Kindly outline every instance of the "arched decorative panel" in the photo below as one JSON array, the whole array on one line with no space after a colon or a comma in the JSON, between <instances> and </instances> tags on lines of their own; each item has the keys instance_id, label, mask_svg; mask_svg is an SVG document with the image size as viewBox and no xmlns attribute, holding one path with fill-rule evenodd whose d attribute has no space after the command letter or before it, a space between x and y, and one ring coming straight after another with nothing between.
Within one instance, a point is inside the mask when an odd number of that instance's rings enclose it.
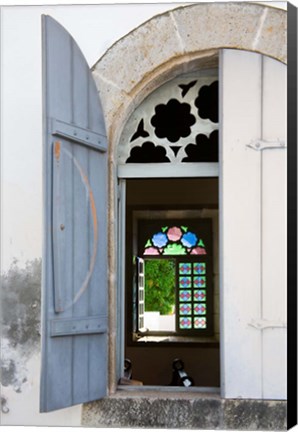
<instances>
[{"instance_id":1,"label":"arched decorative panel","mask_svg":"<svg viewBox=\"0 0 298 432\"><path fill-rule=\"evenodd\" d=\"M118 164L133 163L171 163L204 162L218 162L218 74L216 68L179 76L160 87L147 97L137 108L131 116L126 125L118 149Z\"/></svg>"}]
</instances>

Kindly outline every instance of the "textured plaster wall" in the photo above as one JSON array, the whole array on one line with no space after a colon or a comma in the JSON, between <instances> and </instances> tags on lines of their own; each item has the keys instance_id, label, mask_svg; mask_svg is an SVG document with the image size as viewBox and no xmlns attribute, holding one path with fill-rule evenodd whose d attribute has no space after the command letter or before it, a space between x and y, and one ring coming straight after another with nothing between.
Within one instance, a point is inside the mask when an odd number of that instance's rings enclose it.
<instances>
[{"instance_id":1,"label":"textured plaster wall","mask_svg":"<svg viewBox=\"0 0 298 432\"><path fill-rule=\"evenodd\" d=\"M1 301L2 305L1 340L1 425L41 425L45 424L58 425L64 424L73 425L79 425L81 420L81 409L77 407L45 415L38 415L39 395L40 355L40 307L41 297L40 293L41 283L41 259L27 261L25 267L19 266L18 261L15 259L8 271L1 273Z\"/></svg>"}]
</instances>

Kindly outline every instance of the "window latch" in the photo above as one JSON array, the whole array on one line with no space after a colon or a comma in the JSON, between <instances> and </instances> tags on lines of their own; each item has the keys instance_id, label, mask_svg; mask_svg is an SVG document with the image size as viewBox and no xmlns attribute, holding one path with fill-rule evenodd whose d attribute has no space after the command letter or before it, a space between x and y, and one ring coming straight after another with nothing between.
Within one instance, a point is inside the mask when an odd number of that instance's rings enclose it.
<instances>
[{"instance_id":1,"label":"window latch","mask_svg":"<svg viewBox=\"0 0 298 432\"><path fill-rule=\"evenodd\" d=\"M283 149L287 148L286 142L282 140L270 141L269 141L258 139L259 140L254 140L252 141L248 144L245 146L251 148L257 151L261 151L269 149Z\"/></svg>"},{"instance_id":2,"label":"window latch","mask_svg":"<svg viewBox=\"0 0 298 432\"><path fill-rule=\"evenodd\" d=\"M249 323L248 324L249 326L259 330L263 330L269 328L286 328L286 323L281 321L276 320L272 320L260 319L258 320L254 319Z\"/></svg>"}]
</instances>

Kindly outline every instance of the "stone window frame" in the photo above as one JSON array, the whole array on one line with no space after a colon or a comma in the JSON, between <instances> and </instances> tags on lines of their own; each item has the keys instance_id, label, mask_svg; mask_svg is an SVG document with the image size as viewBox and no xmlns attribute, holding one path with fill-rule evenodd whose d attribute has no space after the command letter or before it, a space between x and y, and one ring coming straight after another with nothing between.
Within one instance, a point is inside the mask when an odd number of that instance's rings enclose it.
<instances>
[{"instance_id":1,"label":"stone window frame","mask_svg":"<svg viewBox=\"0 0 298 432\"><path fill-rule=\"evenodd\" d=\"M115 288L117 277L117 149L123 129L128 119L136 107L153 91L179 74L216 67L222 49L231 49L249 51L263 54L287 65L287 46L286 42L287 22L287 14L285 10L260 4L237 2L233 3L203 3L179 7L156 16L146 22L115 43L91 69L101 99L106 122L106 127L109 143L109 241L110 247L109 264L109 392L114 393L117 388L117 343L118 339L116 323L117 309L117 292ZM123 58L126 59L127 68L123 68Z\"/></svg>"}]
</instances>

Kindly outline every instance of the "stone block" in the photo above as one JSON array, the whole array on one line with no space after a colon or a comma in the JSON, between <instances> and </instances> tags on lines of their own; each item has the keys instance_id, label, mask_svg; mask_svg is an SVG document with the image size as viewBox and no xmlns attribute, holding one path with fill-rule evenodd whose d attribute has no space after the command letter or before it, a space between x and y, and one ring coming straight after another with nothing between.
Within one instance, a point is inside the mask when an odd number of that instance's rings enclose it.
<instances>
[{"instance_id":1,"label":"stone block","mask_svg":"<svg viewBox=\"0 0 298 432\"><path fill-rule=\"evenodd\" d=\"M256 51L258 51L271 56L274 54L276 58L285 63L287 62L287 25L286 14L281 14L279 10L274 8L269 8L264 21L258 42L255 47Z\"/></svg>"},{"instance_id":2,"label":"stone block","mask_svg":"<svg viewBox=\"0 0 298 432\"><path fill-rule=\"evenodd\" d=\"M100 73L96 69L92 71L92 73L94 79L98 90L104 113L105 120L106 124L106 128L109 138L111 138L112 125L115 119L115 114L120 110L118 109L122 106L128 107L127 106L132 103L132 99L126 92L122 90L118 87L111 81L102 77ZM119 117L117 120L119 121Z\"/></svg>"},{"instance_id":3,"label":"stone block","mask_svg":"<svg viewBox=\"0 0 298 432\"><path fill-rule=\"evenodd\" d=\"M210 399L200 399L194 400L193 407L193 414L192 412L193 421L192 426L196 429L221 429L222 407L222 403L220 399L214 399L208 398Z\"/></svg>"},{"instance_id":4,"label":"stone block","mask_svg":"<svg viewBox=\"0 0 298 432\"><path fill-rule=\"evenodd\" d=\"M82 424L94 427L136 427L140 428L145 427L150 428L154 427L159 428L191 428L191 411L192 413L191 401L187 399L182 400L146 397L128 397L126 398L121 397L117 398L111 397L92 403L84 405L82 420Z\"/></svg>"},{"instance_id":5,"label":"stone block","mask_svg":"<svg viewBox=\"0 0 298 432\"><path fill-rule=\"evenodd\" d=\"M223 429L250 430L286 430L287 427L286 422L286 401L248 400L225 400L223 406Z\"/></svg>"},{"instance_id":6,"label":"stone block","mask_svg":"<svg viewBox=\"0 0 298 432\"><path fill-rule=\"evenodd\" d=\"M99 63L95 65L95 69L100 68L100 74L107 79L112 79L115 85L120 89L125 90L128 94L147 75L151 73L156 68L170 58L183 54L183 47L181 46L177 31L173 21L170 17L168 12L154 18L134 30L124 38L119 40L101 59Z\"/></svg>"},{"instance_id":7,"label":"stone block","mask_svg":"<svg viewBox=\"0 0 298 432\"><path fill-rule=\"evenodd\" d=\"M261 17L264 10L263 6L241 3L211 3L207 4L201 3L185 8L181 8L172 12L174 18L177 23L177 27L182 40L187 48L188 52L194 52L208 49L217 48L252 49L255 36L258 30Z\"/></svg>"},{"instance_id":8,"label":"stone block","mask_svg":"<svg viewBox=\"0 0 298 432\"><path fill-rule=\"evenodd\" d=\"M186 429L237 430L270 430L274 431L287 429L286 419L286 401L238 399L222 399L218 394L171 392L144 391L131 393L123 391L105 399L84 405L82 415L82 425L90 427L137 428Z\"/></svg>"}]
</instances>

